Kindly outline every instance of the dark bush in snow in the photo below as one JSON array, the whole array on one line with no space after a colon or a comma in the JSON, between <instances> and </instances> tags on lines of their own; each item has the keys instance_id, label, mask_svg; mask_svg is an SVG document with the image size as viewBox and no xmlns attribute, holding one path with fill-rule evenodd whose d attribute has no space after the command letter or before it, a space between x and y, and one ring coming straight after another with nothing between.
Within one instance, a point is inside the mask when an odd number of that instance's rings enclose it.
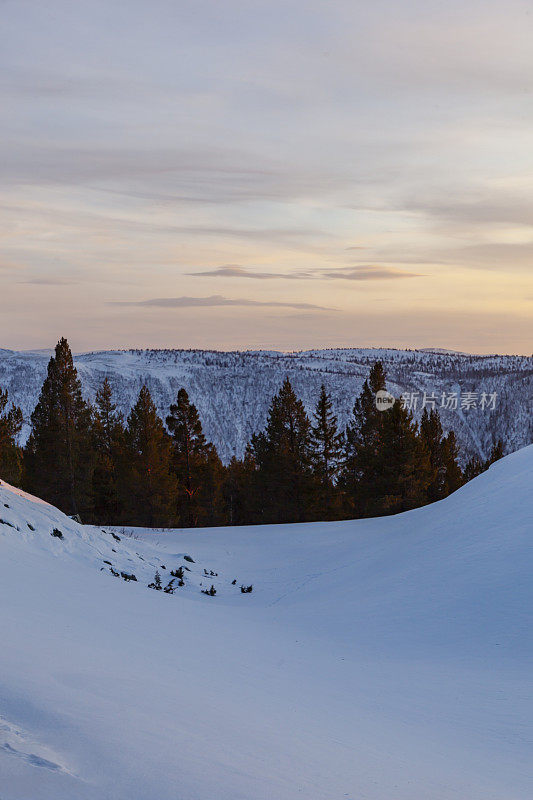
<instances>
[{"instance_id":1,"label":"dark bush in snow","mask_svg":"<svg viewBox=\"0 0 533 800\"><path fill-rule=\"evenodd\" d=\"M157 590L162 590L163 588L162 586L160 573L157 570L155 574L154 582L148 584L148 588L151 588Z\"/></svg>"},{"instance_id":2,"label":"dark bush in snow","mask_svg":"<svg viewBox=\"0 0 533 800\"><path fill-rule=\"evenodd\" d=\"M63 539L64 538L63 533L58 529L56 528L55 527L51 533L51 536L61 539Z\"/></svg>"}]
</instances>

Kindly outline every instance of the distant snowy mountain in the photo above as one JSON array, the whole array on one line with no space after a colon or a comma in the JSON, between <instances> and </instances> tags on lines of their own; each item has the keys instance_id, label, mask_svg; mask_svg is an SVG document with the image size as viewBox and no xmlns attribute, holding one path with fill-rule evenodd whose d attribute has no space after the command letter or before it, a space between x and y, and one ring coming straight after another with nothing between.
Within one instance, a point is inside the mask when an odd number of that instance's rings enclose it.
<instances>
[{"instance_id":1,"label":"distant snowy mountain","mask_svg":"<svg viewBox=\"0 0 533 800\"><path fill-rule=\"evenodd\" d=\"M286 353L265 351L227 352L188 350L144 350L97 352L78 355L75 360L86 395L91 401L104 376L109 378L119 406L126 416L144 382L149 387L160 413L164 418L180 387L184 386L199 409L207 436L215 443L223 460L228 461L234 453L240 457L251 435L264 426L270 400L288 374L309 413L313 410L322 381L332 393L340 422L344 426L372 363L378 358L383 361L389 377L389 389L398 396L404 392L417 402L416 415L420 413L424 393L434 396L446 429L453 428L457 433L464 459L475 452L485 458L495 440L502 438L508 453L533 441L533 356L473 356L444 351L379 349L340 349ZM27 421L36 403L50 353L46 351L18 352L0 350L0 387L8 388L12 400L21 406ZM477 407L461 408L461 393L475 394ZM459 408L440 408L443 392L447 398L456 396ZM496 396L493 409L488 405L483 411L480 407L482 393Z\"/></svg>"},{"instance_id":2,"label":"distant snowy mountain","mask_svg":"<svg viewBox=\"0 0 533 800\"><path fill-rule=\"evenodd\" d=\"M103 530L77 524L53 507L0 482L0 795L3 800L273 800L426 800L530 800L532 780L530 751L533 712L530 687L533 650L530 620L532 603L533 445L507 457L445 500L398 516L355 521L183 531ZM166 586L171 570L186 566L184 584L173 595L147 588L158 568ZM240 582L253 585L253 593L241 594ZM206 597L200 591L213 584L217 595Z\"/></svg>"}]
</instances>

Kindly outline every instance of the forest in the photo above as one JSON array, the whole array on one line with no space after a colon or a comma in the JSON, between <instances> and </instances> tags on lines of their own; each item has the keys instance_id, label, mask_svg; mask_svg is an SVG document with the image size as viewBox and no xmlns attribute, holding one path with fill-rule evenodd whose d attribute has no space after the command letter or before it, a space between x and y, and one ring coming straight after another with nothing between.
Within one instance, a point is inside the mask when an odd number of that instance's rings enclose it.
<instances>
[{"instance_id":1,"label":"forest","mask_svg":"<svg viewBox=\"0 0 533 800\"><path fill-rule=\"evenodd\" d=\"M214 445L204 435L200 417L185 388L180 388L163 421L146 386L142 388L126 419L117 409L109 381L104 378L92 405L85 400L67 339L61 338L50 361L37 404L31 416L31 431L24 448L18 442L24 419L21 410L9 402L7 390L0 389L0 476L6 481L40 497L86 523L158 527L196 527L336 520L396 514L442 499L487 468L504 453L501 442L495 444L487 461L474 457L461 469L455 432L444 433L438 409L425 409L419 424L400 401L384 412L376 407L375 393L386 388L387 376L380 360L372 364L345 429L340 429L326 385L321 386L313 415L309 416L287 377L271 401L266 426L250 438L243 458L223 464Z\"/></svg>"}]
</instances>

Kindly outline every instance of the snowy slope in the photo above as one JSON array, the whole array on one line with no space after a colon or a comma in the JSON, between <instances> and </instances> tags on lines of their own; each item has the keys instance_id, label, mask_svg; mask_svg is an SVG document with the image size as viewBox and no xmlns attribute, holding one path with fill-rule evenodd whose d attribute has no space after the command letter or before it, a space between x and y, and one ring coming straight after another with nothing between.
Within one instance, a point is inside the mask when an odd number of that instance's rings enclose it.
<instances>
[{"instance_id":1,"label":"snowy slope","mask_svg":"<svg viewBox=\"0 0 533 800\"><path fill-rule=\"evenodd\" d=\"M92 400L100 383L107 375L119 407L127 416L143 383L148 385L160 413L164 419L180 388L184 386L199 409L207 436L215 443L223 460L228 461L234 453L241 456L251 435L264 426L270 401L287 374L310 412L314 409L321 383L325 383L332 395L340 423L344 426L372 363L380 357L390 378L390 389L398 396L403 392L435 393L438 399L445 392L498 392L497 408L493 411L476 409L441 410L444 426L455 430L465 458L474 453L487 458L494 440L502 438L510 452L532 442L533 436L531 401L533 394L533 356L474 356L445 352L354 348L291 353L269 352L230 352L173 350L115 351L80 354L75 359L86 396ZM22 408L27 423L24 432L26 437L31 413L37 401L50 353L33 351L25 353L3 350L0 354L0 387L8 389L10 398Z\"/></svg>"},{"instance_id":2,"label":"snowy slope","mask_svg":"<svg viewBox=\"0 0 533 800\"><path fill-rule=\"evenodd\" d=\"M531 608L532 604L533 446L509 456L443 502L394 517L349 522L193 531L103 531L78 525L50 506L0 485L0 795L3 800L288 800L303 797L317 800L524 800L531 797ZM158 566L164 578L178 565L189 566L184 585L172 596L146 588ZM137 583L111 574L111 568L137 574ZM200 584L217 586L216 597L202 596ZM240 594L239 583L254 584L252 594ZM64 539L49 535L55 527Z\"/></svg>"}]
</instances>

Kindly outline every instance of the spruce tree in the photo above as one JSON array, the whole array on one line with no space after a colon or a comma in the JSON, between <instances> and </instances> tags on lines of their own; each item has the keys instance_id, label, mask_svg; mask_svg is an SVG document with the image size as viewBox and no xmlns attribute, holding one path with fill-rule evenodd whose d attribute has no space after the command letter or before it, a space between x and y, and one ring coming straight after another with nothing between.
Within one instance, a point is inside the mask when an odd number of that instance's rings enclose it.
<instances>
[{"instance_id":1,"label":"spruce tree","mask_svg":"<svg viewBox=\"0 0 533 800\"><path fill-rule=\"evenodd\" d=\"M301 401L297 397L287 377L278 394L272 399L265 430L253 436L251 442L251 450L257 466L257 488L261 504L260 513L261 520L265 522L302 522L312 517L312 499L314 484L312 469L311 425Z\"/></svg>"},{"instance_id":2,"label":"spruce tree","mask_svg":"<svg viewBox=\"0 0 533 800\"><path fill-rule=\"evenodd\" d=\"M368 516L368 509L371 499L375 493L375 483L381 467L382 439L382 430L385 412L377 409L375 399L377 391L384 390L386 386L386 377L382 363L378 361L372 366L368 379L364 381L360 395L355 400L351 419L346 428L344 461L341 473L340 484L349 502L351 512L357 516Z\"/></svg>"},{"instance_id":3,"label":"spruce tree","mask_svg":"<svg viewBox=\"0 0 533 800\"><path fill-rule=\"evenodd\" d=\"M458 461L458 450L455 435L453 431L444 437L439 413L437 409L428 410L424 408L420 425L420 436L429 454L431 479L426 492L428 501L432 502L442 499L458 488L462 482L462 473Z\"/></svg>"},{"instance_id":4,"label":"spruce tree","mask_svg":"<svg viewBox=\"0 0 533 800\"><path fill-rule=\"evenodd\" d=\"M398 513L418 507L427 503L427 491L433 476L428 449L418 433L418 428L411 413L397 400L392 407L385 411L380 412L384 417L381 437L378 452L378 469L374 490L366 507L366 515L371 516Z\"/></svg>"},{"instance_id":5,"label":"spruce tree","mask_svg":"<svg viewBox=\"0 0 533 800\"><path fill-rule=\"evenodd\" d=\"M326 392L326 387L322 384L314 416L314 424L311 429L312 463L317 484L316 511L321 519L329 519L339 514L339 502L335 484L340 468L344 445L344 437L338 430L337 417L333 414L331 396Z\"/></svg>"},{"instance_id":6,"label":"spruce tree","mask_svg":"<svg viewBox=\"0 0 533 800\"><path fill-rule=\"evenodd\" d=\"M502 440L500 439L492 446L489 456L486 460L482 460L477 456L473 456L466 464L463 475L463 482L468 482L488 469L494 463L504 456L504 448Z\"/></svg>"},{"instance_id":7,"label":"spruce tree","mask_svg":"<svg viewBox=\"0 0 533 800\"><path fill-rule=\"evenodd\" d=\"M364 382L361 393L355 402L352 419L347 428L346 439L346 456L341 482L352 503L352 508L356 515L365 517L396 513L427 503L426 490L431 480L431 472L428 450L418 434L418 429L409 411L398 400L386 410L379 410L375 403L376 392L386 388L386 376L381 362L376 362L370 372L369 379Z\"/></svg>"},{"instance_id":8,"label":"spruce tree","mask_svg":"<svg viewBox=\"0 0 533 800\"><path fill-rule=\"evenodd\" d=\"M13 406L8 409L8 391L0 389L0 477L8 483L19 486L22 478L22 451L18 444L18 437L21 431L23 423L23 416L20 408Z\"/></svg>"},{"instance_id":9,"label":"spruce tree","mask_svg":"<svg viewBox=\"0 0 533 800\"><path fill-rule=\"evenodd\" d=\"M243 459L239 460L234 455L224 470L222 489L223 517L224 524L235 525L252 524L258 520L256 481L256 464L250 446L248 445Z\"/></svg>"},{"instance_id":10,"label":"spruce tree","mask_svg":"<svg viewBox=\"0 0 533 800\"><path fill-rule=\"evenodd\" d=\"M118 474L121 452L124 445L124 426L122 414L118 412L112 398L112 392L109 380L105 378L96 395L93 428L93 445L95 453L95 465L93 475L93 497L94 509L93 513L94 521L100 524L109 524L118 520L120 516L118 484Z\"/></svg>"},{"instance_id":11,"label":"spruce tree","mask_svg":"<svg viewBox=\"0 0 533 800\"><path fill-rule=\"evenodd\" d=\"M478 456L472 456L466 464L464 470L463 474L464 482L468 482L474 478L478 476L484 472L486 468L486 463L481 461Z\"/></svg>"},{"instance_id":12,"label":"spruce tree","mask_svg":"<svg viewBox=\"0 0 533 800\"><path fill-rule=\"evenodd\" d=\"M488 469L492 464L501 459L504 455L504 447L503 442L500 438L496 443L493 444L489 457L486 462L486 468Z\"/></svg>"},{"instance_id":13,"label":"spruce tree","mask_svg":"<svg viewBox=\"0 0 533 800\"><path fill-rule=\"evenodd\" d=\"M443 439L443 431L439 413L436 409L428 410L424 408L420 424L420 435L428 451L429 455L431 474L431 479L427 489L427 498L430 503L441 499L446 496L447 492L445 455Z\"/></svg>"},{"instance_id":14,"label":"spruce tree","mask_svg":"<svg viewBox=\"0 0 533 800\"><path fill-rule=\"evenodd\" d=\"M459 452L456 437L453 429L443 440L445 466L446 470L446 493L450 494L458 489L464 482L463 474L459 462Z\"/></svg>"},{"instance_id":15,"label":"spruce tree","mask_svg":"<svg viewBox=\"0 0 533 800\"><path fill-rule=\"evenodd\" d=\"M54 355L49 361L47 375L42 387L39 400L31 418L32 428L25 452L25 472L27 489L72 515L90 513L91 503L91 484L93 460L91 441L91 409L82 397L81 386L67 340L63 337L57 344Z\"/></svg>"},{"instance_id":16,"label":"spruce tree","mask_svg":"<svg viewBox=\"0 0 533 800\"><path fill-rule=\"evenodd\" d=\"M138 398L128 417L122 454L119 485L123 521L128 524L150 527L159 526L170 526L174 520L173 508L176 488L175 481L171 473L171 442L157 411L147 387L142 386Z\"/></svg>"},{"instance_id":17,"label":"spruce tree","mask_svg":"<svg viewBox=\"0 0 533 800\"><path fill-rule=\"evenodd\" d=\"M171 404L166 422L172 437L172 468L177 480L178 492L178 514L181 525L190 527L204 524L216 524L220 521L219 514L220 491L222 478L222 466L214 446L206 441L196 406L190 402L186 389L182 388L178 392L176 404Z\"/></svg>"}]
</instances>

